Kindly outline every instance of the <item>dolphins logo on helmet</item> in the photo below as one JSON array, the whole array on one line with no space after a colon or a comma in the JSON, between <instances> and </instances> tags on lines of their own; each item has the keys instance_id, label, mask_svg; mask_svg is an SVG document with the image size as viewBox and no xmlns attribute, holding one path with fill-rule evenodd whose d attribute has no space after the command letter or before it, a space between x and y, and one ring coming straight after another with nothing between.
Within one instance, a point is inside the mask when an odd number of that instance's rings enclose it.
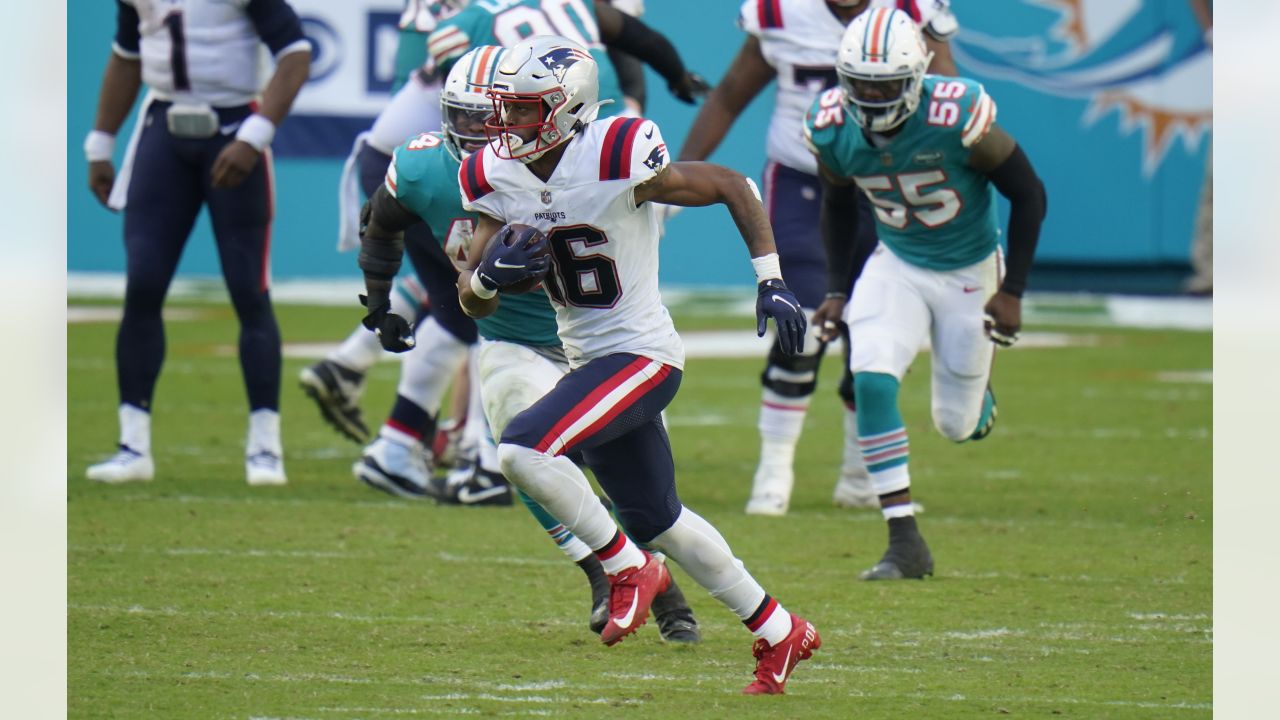
<instances>
[{"instance_id":1,"label":"dolphins logo on helmet","mask_svg":"<svg viewBox=\"0 0 1280 720\"><path fill-rule=\"evenodd\" d=\"M506 51L502 47L489 45L476 47L464 54L452 67L445 81L440 100L441 106L442 127L446 149L454 158L460 161L472 152L483 146L488 140L485 128L488 120L493 111L493 105L487 94L491 81Z\"/></svg>"},{"instance_id":2,"label":"dolphins logo on helmet","mask_svg":"<svg viewBox=\"0 0 1280 720\"><path fill-rule=\"evenodd\" d=\"M907 13L888 8L877 8L857 16L844 31L837 56L836 70L840 86L844 90L848 111L857 124L873 132L885 132L901 125L919 106L923 79L933 55L927 49L916 24Z\"/></svg>"}]
</instances>

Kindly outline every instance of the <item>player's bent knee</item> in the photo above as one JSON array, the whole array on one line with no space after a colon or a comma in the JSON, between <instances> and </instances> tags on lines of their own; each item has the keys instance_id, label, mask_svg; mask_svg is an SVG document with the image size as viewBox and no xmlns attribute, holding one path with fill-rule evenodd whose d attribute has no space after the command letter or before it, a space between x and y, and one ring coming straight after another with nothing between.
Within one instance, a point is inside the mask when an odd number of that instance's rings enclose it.
<instances>
[{"instance_id":1,"label":"player's bent knee","mask_svg":"<svg viewBox=\"0 0 1280 720\"><path fill-rule=\"evenodd\" d=\"M792 356L785 355L776 340L770 350L766 367L761 377L762 386L784 397L806 397L812 394L816 388L817 376L826 344L813 342L807 343L803 353Z\"/></svg>"},{"instance_id":2,"label":"player's bent knee","mask_svg":"<svg viewBox=\"0 0 1280 720\"><path fill-rule=\"evenodd\" d=\"M934 408L933 413L934 424L939 433L951 441L959 443L968 440L973 433L979 417L973 413L959 411L953 408Z\"/></svg>"}]
</instances>

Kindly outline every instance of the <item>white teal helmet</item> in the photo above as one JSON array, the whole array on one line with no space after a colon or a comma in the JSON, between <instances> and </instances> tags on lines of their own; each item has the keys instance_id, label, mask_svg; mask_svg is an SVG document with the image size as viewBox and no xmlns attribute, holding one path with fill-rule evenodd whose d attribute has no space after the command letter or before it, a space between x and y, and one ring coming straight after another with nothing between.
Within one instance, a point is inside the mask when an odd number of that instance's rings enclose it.
<instances>
[{"instance_id":1,"label":"white teal helmet","mask_svg":"<svg viewBox=\"0 0 1280 720\"><path fill-rule=\"evenodd\" d=\"M440 97L442 125L446 148L454 158L460 160L487 143L486 124L493 112L493 104L488 95L490 83L506 50L500 46L488 45L475 47L462 56L452 67L445 81Z\"/></svg>"},{"instance_id":2,"label":"white teal helmet","mask_svg":"<svg viewBox=\"0 0 1280 720\"><path fill-rule=\"evenodd\" d=\"M908 13L889 8L876 8L858 15L846 28L838 51L836 69L840 86L844 90L849 112L858 125L873 132L888 131L904 122L920 104L922 81L932 58L916 25Z\"/></svg>"},{"instance_id":3,"label":"white teal helmet","mask_svg":"<svg viewBox=\"0 0 1280 720\"><path fill-rule=\"evenodd\" d=\"M490 86L489 96L493 101L494 114L486 128L498 157L533 162L552 148L565 142L595 118L599 107L609 101L599 102L598 65L586 48L573 41L560 36L545 35L528 38L507 49ZM522 106L523 110L533 109L528 122L511 123L512 110Z\"/></svg>"}]
</instances>

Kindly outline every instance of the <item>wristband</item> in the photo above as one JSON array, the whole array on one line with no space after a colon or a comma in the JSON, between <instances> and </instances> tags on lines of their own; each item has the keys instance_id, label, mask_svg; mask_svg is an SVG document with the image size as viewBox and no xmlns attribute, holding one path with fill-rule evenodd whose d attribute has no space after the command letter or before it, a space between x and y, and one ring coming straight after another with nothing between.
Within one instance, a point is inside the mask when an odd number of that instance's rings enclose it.
<instances>
[{"instance_id":1,"label":"wristband","mask_svg":"<svg viewBox=\"0 0 1280 720\"><path fill-rule=\"evenodd\" d=\"M246 118L240 126L236 134L236 139L245 142L260 152L267 148L271 143L277 128L270 120L263 116L255 113Z\"/></svg>"},{"instance_id":2,"label":"wristband","mask_svg":"<svg viewBox=\"0 0 1280 720\"><path fill-rule=\"evenodd\" d=\"M781 274L778 254L775 252L751 259L752 264L755 272L757 283L772 279L781 279Z\"/></svg>"},{"instance_id":3,"label":"wristband","mask_svg":"<svg viewBox=\"0 0 1280 720\"><path fill-rule=\"evenodd\" d=\"M483 300L488 300L493 298L499 292L495 289L491 289L485 286L480 278L478 273L473 272L470 278L470 286L473 293L479 298Z\"/></svg>"},{"instance_id":4,"label":"wristband","mask_svg":"<svg viewBox=\"0 0 1280 720\"><path fill-rule=\"evenodd\" d=\"M84 151L88 162L111 161L115 150L115 136L106 132L94 129L90 131L84 140Z\"/></svg>"}]
</instances>

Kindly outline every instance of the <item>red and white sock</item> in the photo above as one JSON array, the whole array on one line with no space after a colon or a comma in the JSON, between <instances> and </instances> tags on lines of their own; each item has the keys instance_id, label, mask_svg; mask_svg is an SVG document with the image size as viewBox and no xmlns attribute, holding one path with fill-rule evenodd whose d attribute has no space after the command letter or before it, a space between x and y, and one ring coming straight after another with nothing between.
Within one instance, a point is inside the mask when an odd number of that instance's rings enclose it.
<instances>
[{"instance_id":1,"label":"red and white sock","mask_svg":"<svg viewBox=\"0 0 1280 720\"><path fill-rule=\"evenodd\" d=\"M766 594L755 612L743 622L755 637L764 639L770 646L774 646L783 641L792 630L792 626L790 614L783 606L770 596Z\"/></svg>"},{"instance_id":2,"label":"red and white sock","mask_svg":"<svg viewBox=\"0 0 1280 720\"><path fill-rule=\"evenodd\" d=\"M596 555L601 562L606 574L615 575L627 569L642 566L646 560L643 553L636 544L619 530L606 546L596 550Z\"/></svg>"}]
</instances>

